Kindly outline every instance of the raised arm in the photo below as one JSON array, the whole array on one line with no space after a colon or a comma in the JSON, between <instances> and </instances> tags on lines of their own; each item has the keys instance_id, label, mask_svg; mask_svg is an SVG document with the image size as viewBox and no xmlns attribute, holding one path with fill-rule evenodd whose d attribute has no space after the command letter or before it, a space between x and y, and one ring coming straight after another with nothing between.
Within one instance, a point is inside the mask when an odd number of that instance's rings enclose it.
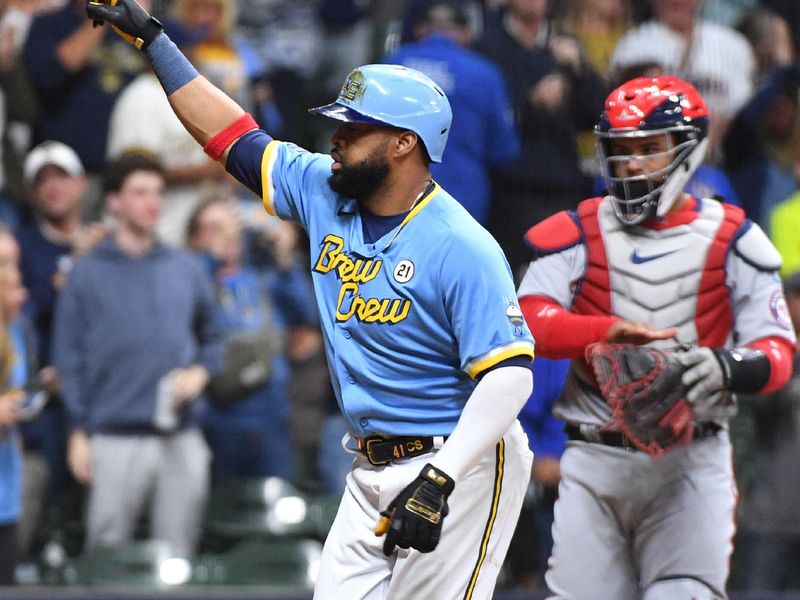
<instances>
[{"instance_id":1,"label":"raised arm","mask_svg":"<svg viewBox=\"0 0 800 600\"><path fill-rule=\"evenodd\" d=\"M174 111L189 133L206 149L207 153L224 164L227 159L227 152L233 142L246 132L257 127L256 123L237 103L199 74L187 59L164 32L161 24L144 10L135 0L99 0L87 2L87 14L97 26L108 22L120 36L145 53L162 85Z\"/></svg>"}]
</instances>

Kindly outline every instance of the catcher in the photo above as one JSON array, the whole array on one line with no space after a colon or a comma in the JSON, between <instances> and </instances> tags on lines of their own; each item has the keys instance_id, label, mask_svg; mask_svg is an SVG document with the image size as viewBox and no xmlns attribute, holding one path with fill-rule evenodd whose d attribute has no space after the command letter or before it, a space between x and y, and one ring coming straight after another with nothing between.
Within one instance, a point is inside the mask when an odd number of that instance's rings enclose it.
<instances>
[{"instance_id":1,"label":"catcher","mask_svg":"<svg viewBox=\"0 0 800 600\"><path fill-rule=\"evenodd\" d=\"M736 207L683 193L683 188L706 154L708 115L704 101L691 85L671 76L630 80L610 94L595 133L608 195L583 201L574 212L561 212L531 227L525 238L536 254L519 288L520 304L536 339L539 356L573 359L568 381L553 413L565 421L570 440L561 462L561 480L553 530L554 547L545 579L554 599L677 600L725 598L737 496L726 421L735 409L732 393L765 393L783 386L790 377L795 341L779 278L780 256L765 234Z\"/></svg>"}]
</instances>

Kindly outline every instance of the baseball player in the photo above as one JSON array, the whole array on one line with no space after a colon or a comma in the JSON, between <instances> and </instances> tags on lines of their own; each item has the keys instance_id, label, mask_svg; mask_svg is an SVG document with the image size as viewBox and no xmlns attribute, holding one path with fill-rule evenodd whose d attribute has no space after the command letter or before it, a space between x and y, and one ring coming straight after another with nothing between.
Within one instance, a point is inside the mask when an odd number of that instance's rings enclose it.
<instances>
[{"instance_id":1,"label":"baseball player","mask_svg":"<svg viewBox=\"0 0 800 600\"><path fill-rule=\"evenodd\" d=\"M573 358L565 389L553 412L565 422L569 441L561 463L562 478L555 510L554 546L545 580L554 598L576 600L607 599L679 600L725 598L737 493L732 470L727 420L733 409L731 392L765 393L781 387L790 376L795 338L777 273L781 258L762 230L735 207L685 194L682 189L706 153L707 108L694 87L672 76L632 79L609 94L595 132L608 195L583 201L574 212L561 212L531 227L525 238L538 256L530 265L518 291L523 312L537 336L537 349L542 356ZM587 345L598 341L669 347L681 342L692 348L680 354L685 370L681 376L694 421L692 438L656 459L630 445L630 439L613 425L612 409L601 396L583 358Z\"/></svg>"},{"instance_id":2,"label":"baseball player","mask_svg":"<svg viewBox=\"0 0 800 600\"><path fill-rule=\"evenodd\" d=\"M355 455L340 508L325 545L314 597L318 599L490 599L517 519L529 477L532 456L516 416L532 390L533 342L517 303L510 270L496 242L430 176L428 163L441 161L452 119L447 97L435 83L419 72L393 65L366 65L351 72L335 102L311 111L342 122L332 137L332 156L311 153L268 137L240 107L199 75L153 19L133 0L118 0L112 4L89 2L87 12L94 20L108 22L146 53L181 121L212 157L224 163L230 173L262 196L267 212L299 222L309 234L311 267L333 387L350 430L345 442Z\"/></svg>"}]
</instances>

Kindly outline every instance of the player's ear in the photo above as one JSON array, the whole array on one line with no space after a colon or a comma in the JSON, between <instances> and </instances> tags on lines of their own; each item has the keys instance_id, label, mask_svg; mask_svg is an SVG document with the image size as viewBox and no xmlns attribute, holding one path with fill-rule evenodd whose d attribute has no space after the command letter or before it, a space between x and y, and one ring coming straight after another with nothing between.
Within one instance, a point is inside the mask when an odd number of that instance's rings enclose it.
<instances>
[{"instance_id":1,"label":"player's ear","mask_svg":"<svg viewBox=\"0 0 800 600\"><path fill-rule=\"evenodd\" d=\"M393 148L393 155L398 158L403 157L411 153L419 144L419 140L417 134L414 132L409 130L405 130L398 133L395 138Z\"/></svg>"}]
</instances>

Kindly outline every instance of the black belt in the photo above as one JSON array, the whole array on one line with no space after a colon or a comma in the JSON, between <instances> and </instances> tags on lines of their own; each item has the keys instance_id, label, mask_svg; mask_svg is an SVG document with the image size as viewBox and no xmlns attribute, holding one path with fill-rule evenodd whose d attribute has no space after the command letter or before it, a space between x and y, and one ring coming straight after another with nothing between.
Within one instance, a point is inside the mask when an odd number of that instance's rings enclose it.
<instances>
[{"instance_id":1,"label":"black belt","mask_svg":"<svg viewBox=\"0 0 800 600\"><path fill-rule=\"evenodd\" d=\"M385 437L376 435L363 438L357 438L358 450L364 454L372 465L383 466L395 460L413 457L430 452L436 448L435 436L407 436Z\"/></svg>"},{"instance_id":2,"label":"black belt","mask_svg":"<svg viewBox=\"0 0 800 600\"><path fill-rule=\"evenodd\" d=\"M601 444L616 447L621 447L630 450L637 450L628 437L621 431L600 431L594 430L586 432L582 431L580 425L571 423L567 423L564 428L565 433L569 439ZM716 435L722 428L719 424L712 422L704 422L695 425L693 439L700 439L711 436Z\"/></svg>"}]
</instances>

